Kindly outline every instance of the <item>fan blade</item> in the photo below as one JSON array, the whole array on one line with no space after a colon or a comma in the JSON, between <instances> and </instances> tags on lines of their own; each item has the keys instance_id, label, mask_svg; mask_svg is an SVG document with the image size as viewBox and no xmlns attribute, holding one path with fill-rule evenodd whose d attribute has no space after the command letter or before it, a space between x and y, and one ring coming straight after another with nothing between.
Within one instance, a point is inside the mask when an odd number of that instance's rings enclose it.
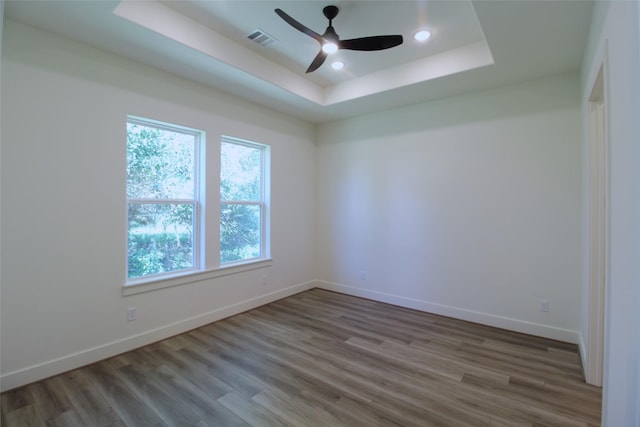
<instances>
[{"instance_id":1,"label":"fan blade","mask_svg":"<svg viewBox=\"0 0 640 427\"><path fill-rule=\"evenodd\" d=\"M353 39L345 40L340 40L340 48L343 49L363 51L372 51L388 49L399 45L403 43L403 39L402 35L387 35L383 36L376 36Z\"/></svg>"},{"instance_id":2,"label":"fan blade","mask_svg":"<svg viewBox=\"0 0 640 427\"><path fill-rule=\"evenodd\" d=\"M306 71L306 73L309 73L314 71L318 69L324 62L327 56L327 55L322 49L314 59Z\"/></svg>"},{"instance_id":3,"label":"fan blade","mask_svg":"<svg viewBox=\"0 0 640 427\"><path fill-rule=\"evenodd\" d=\"M323 43L322 36L300 23L283 11L277 8L275 12L279 16L286 22L293 27L299 31L315 39L321 44Z\"/></svg>"}]
</instances>

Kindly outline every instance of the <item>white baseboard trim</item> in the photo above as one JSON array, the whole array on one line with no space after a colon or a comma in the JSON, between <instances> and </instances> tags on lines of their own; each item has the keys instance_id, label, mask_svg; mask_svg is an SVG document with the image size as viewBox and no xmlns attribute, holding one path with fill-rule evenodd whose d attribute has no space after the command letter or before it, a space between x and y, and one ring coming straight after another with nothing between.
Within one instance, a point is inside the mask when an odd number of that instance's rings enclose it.
<instances>
[{"instance_id":1,"label":"white baseboard trim","mask_svg":"<svg viewBox=\"0 0 640 427\"><path fill-rule=\"evenodd\" d=\"M4 374L0 378L0 388L2 392L87 365L170 337L243 312L298 293L314 288L316 282L310 281L232 304L151 330L138 334L91 348L59 358Z\"/></svg>"},{"instance_id":2,"label":"white baseboard trim","mask_svg":"<svg viewBox=\"0 0 640 427\"><path fill-rule=\"evenodd\" d=\"M537 323L459 308L407 297L324 281L316 281L315 286L319 288L400 306L426 312L509 330L575 344L580 344L579 332Z\"/></svg>"}]
</instances>

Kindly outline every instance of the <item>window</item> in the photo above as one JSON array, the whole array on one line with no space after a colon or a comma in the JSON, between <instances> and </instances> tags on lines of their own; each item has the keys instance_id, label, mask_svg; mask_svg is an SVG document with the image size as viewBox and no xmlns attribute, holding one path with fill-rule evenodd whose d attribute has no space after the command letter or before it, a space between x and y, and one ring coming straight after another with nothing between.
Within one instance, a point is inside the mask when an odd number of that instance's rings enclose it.
<instances>
[{"instance_id":1,"label":"window","mask_svg":"<svg viewBox=\"0 0 640 427\"><path fill-rule=\"evenodd\" d=\"M224 136L220 141L220 148L207 149L204 131L152 120L129 116L127 122L127 176L126 187L128 216L127 229L128 237L126 295L182 284L269 265L269 146Z\"/></svg>"},{"instance_id":2,"label":"window","mask_svg":"<svg viewBox=\"0 0 640 427\"><path fill-rule=\"evenodd\" d=\"M198 269L199 249L198 232L199 217L198 194L198 167L201 132L163 123L130 117L127 123L127 184L128 230L127 275L129 280L151 276Z\"/></svg>"},{"instance_id":3,"label":"window","mask_svg":"<svg viewBox=\"0 0 640 427\"><path fill-rule=\"evenodd\" d=\"M240 262L268 257L267 234L266 236L268 211L267 202L267 146L227 137L223 137L221 144L220 201L220 264Z\"/></svg>"}]
</instances>

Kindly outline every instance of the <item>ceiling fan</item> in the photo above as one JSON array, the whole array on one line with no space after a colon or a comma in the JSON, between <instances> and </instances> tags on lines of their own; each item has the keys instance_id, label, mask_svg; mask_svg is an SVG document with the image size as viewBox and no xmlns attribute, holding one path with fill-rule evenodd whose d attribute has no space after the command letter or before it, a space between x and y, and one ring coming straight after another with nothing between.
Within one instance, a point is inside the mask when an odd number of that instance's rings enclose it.
<instances>
[{"instance_id":1,"label":"ceiling fan","mask_svg":"<svg viewBox=\"0 0 640 427\"><path fill-rule=\"evenodd\" d=\"M332 53L340 49L364 51L374 51L388 49L399 45L403 43L403 39L402 35L385 35L365 37L345 40L341 40L332 25L332 21L338 14L339 10L336 6L330 5L323 8L323 13L330 22L324 34L320 35L297 21L279 8L274 11L286 22L299 31L315 39L321 45L321 49L311 63L306 71L308 73L315 71L323 64L328 54Z\"/></svg>"}]
</instances>

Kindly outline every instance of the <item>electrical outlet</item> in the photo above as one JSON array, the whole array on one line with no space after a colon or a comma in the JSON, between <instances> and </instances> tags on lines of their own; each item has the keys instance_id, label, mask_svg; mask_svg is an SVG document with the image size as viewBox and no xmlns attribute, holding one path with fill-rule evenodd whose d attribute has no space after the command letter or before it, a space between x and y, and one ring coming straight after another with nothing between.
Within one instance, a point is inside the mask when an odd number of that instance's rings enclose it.
<instances>
[{"instance_id":1,"label":"electrical outlet","mask_svg":"<svg viewBox=\"0 0 640 427\"><path fill-rule=\"evenodd\" d=\"M543 312L549 312L549 301L547 300L540 300L540 311Z\"/></svg>"},{"instance_id":2,"label":"electrical outlet","mask_svg":"<svg viewBox=\"0 0 640 427\"><path fill-rule=\"evenodd\" d=\"M364 271L360 271L360 275L359 276L361 281L366 281L366 272Z\"/></svg>"},{"instance_id":3,"label":"electrical outlet","mask_svg":"<svg viewBox=\"0 0 640 427\"><path fill-rule=\"evenodd\" d=\"M127 309L127 321L135 321L137 318L137 314L136 307L131 307Z\"/></svg>"},{"instance_id":4,"label":"electrical outlet","mask_svg":"<svg viewBox=\"0 0 640 427\"><path fill-rule=\"evenodd\" d=\"M267 281L268 277L265 273L263 276L262 274L261 280L261 284L262 286L266 286L267 285Z\"/></svg>"}]
</instances>

